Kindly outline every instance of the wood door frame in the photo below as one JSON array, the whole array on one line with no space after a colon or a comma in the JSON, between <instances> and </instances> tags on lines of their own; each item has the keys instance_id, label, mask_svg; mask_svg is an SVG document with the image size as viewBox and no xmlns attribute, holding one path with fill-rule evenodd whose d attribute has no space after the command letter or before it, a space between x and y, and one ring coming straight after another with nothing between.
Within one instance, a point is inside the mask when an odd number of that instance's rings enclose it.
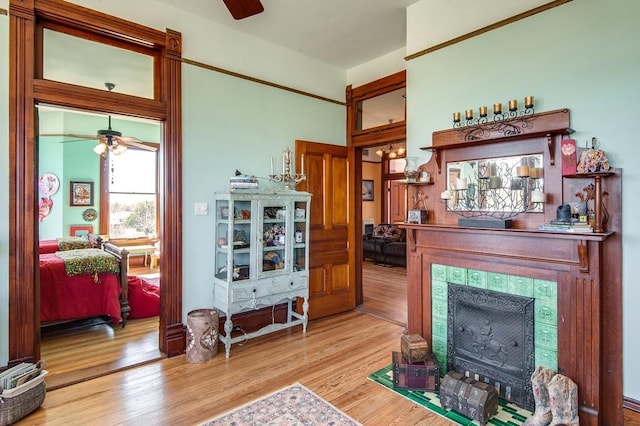
<instances>
[{"instance_id":1,"label":"wood door frame","mask_svg":"<svg viewBox=\"0 0 640 426\"><path fill-rule=\"evenodd\" d=\"M355 159L353 167L355 171L354 188L362 188L362 149L384 143L406 141L406 103L405 107L405 120L364 130L356 130L358 107L358 102L406 87L406 71L404 70L354 88L350 85L346 87L345 95L347 108L347 146L355 148ZM362 195L360 190L354 190L355 196L355 218L354 222L355 232L355 275L356 305L363 304L362 273L362 232L363 228L362 211ZM383 198L383 207L385 203Z\"/></svg>"},{"instance_id":2,"label":"wood door frame","mask_svg":"<svg viewBox=\"0 0 640 426\"><path fill-rule=\"evenodd\" d=\"M159 335L160 351L171 357L183 353L185 346L185 333L182 321L181 200L181 33L168 29L163 32L66 2L57 0L10 0L9 93L9 190L10 197L9 250L9 366L23 361L34 362L40 358L40 297L39 286L37 188L38 155L36 137L36 103L42 103L108 113L117 113L159 120L163 123L163 142L160 147L162 179L159 190L164 201L159 207L161 220L160 233L163 246L160 325ZM148 99L41 79L41 29L44 22L66 29L94 41L110 40L114 45L127 45L133 50L145 49L155 52L154 87L155 99Z\"/></svg>"}]
</instances>

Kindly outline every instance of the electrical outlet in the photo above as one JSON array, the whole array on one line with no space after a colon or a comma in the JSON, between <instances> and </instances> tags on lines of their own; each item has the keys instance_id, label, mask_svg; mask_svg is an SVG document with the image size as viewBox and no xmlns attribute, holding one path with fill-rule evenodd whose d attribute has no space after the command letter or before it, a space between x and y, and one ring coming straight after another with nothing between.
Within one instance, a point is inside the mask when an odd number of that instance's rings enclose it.
<instances>
[{"instance_id":1,"label":"electrical outlet","mask_svg":"<svg viewBox=\"0 0 640 426\"><path fill-rule=\"evenodd\" d=\"M205 216L208 215L208 203L204 202L197 202L194 204L195 208L195 215L201 215Z\"/></svg>"}]
</instances>

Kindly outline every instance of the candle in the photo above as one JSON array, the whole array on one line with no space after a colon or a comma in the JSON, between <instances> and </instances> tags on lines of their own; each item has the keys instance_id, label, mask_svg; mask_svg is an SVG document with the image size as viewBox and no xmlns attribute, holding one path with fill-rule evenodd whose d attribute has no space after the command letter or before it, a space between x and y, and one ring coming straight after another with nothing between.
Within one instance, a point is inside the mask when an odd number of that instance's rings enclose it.
<instances>
[{"instance_id":1,"label":"candle","mask_svg":"<svg viewBox=\"0 0 640 426\"><path fill-rule=\"evenodd\" d=\"M468 109L464 112L466 113L465 115L467 120L472 120L473 118L473 111L472 109Z\"/></svg>"},{"instance_id":2,"label":"candle","mask_svg":"<svg viewBox=\"0 0 640 426\"><path fill-rule=\"evenodd\" d=\"M514 99L509 101L509 110L512 111L516 111L518 108L517 104L517 100Z\"/></svg>"},{"instance_id":3,"label":"candle","mask_svg":"<svg viewBox=\"0 0 640 426\"><path fill-rule=\"evenodd\" d=\"M456 178L456 189L460 190L464 190L468 188L467 178Z\"/></svg>"},{"instance_id":4,"label":"candle","mask_svg":"<svg viewBox=\"0 0 640 426\"><path fill-rule=\"evenodd\" d=\"M543 168L539 167L535 167L530 169L530 177L538 179L543 177Z\"/></svg>"},{"instance_id":5,"label":"candle","mask_svg":"<svg viewBox=\"0 0 640 426\"><path fill-rule=\"evenodd\" d=\"M531 194L531 201L535 203L544 203L545 199L545 196L543 192L539 190L533 190Z\"/></svg>"},{"instance_id":6,"label":"candle","mask_svg":"<svg viewBox=\"0 0 640 426\"><path fill-rule=\"evenodd\" d=\"M493 113L496 114L501 114L502 112L502 104L500 103L494 103L493 108Z\"/></svg>"},{"instance_id":7,"label":"candle","mask_svg":"<svg viewBox=\"0 0 640 426\"><path fill-rule=\"evenodd\" d=\"M528 177L530 174L529 166L528 165L524 165L522 166L518 166L517 169L517 176L522 177Z\"/></svg>"},{"instance_id":8,"label":"candle","mask_svg":"<svg viewBox=\"0 0 640 426\"><path fill-rule=\"evenodd\" d=\"M460 122L460 118L461 116L460 112L454 112L453 115L453 121L456 123Z\"/></svg>"},{"instance_id":9,"label":"candle","mask_svg":"<svg viewBox=\"0 0 640 426\"><path fill-rule=\"evenodd\" d=\"M301 157L301 174L304 175L304 154L302 154Z\"/></svg>"},{"instance_id":10,"label":"candle","mask_svg":"<svg viewBox=\"0 0 640 426\"><path fill-rule=\"evenodd\" d=\"M489 188L492 189L498 189L502 187L502 180L500 176L491 176L489 179Z\"/></svg>"},{"instance_id":11,"label":"candle","mask_svg":"<svg viewBox=\"0 0 640 426\"><path fill-rule=\"evenodd\" d=\"M270 165L271 173L270 173L273 177L274 173L274 166L273 157L271 157L271 163Z\"/></svg>"},{"instance_id":12,"label":"candle","mask_svg":"<svg viewBox=\"0 0 640 426\"><path fill-rule=\"evenodd\" d=\"M529 96L525 97L525 107L528 108L532 108L534 104L534 97L532 96Z\"/></svg>"},{"instance_id":13,"label":"candle","mask_svg":"<svg viewBox=\"0 0 640 426\"><path fill-rule=\"evenodd\" d=\"M451 199L451 195L450 191L446 190L441 193L440 198L444 200L448 200Z\"/></svg>"},{"instance_id":14,"label":"candle","mask_svg":"<svg viewBox=\"0 0 640 426\"><path fill-rule=\"evenodd\" d=\"M486 117L487 115L487 106L482 106L480 107L479 108L479 113L480 117Z\"/></svg>"}]
</instances>

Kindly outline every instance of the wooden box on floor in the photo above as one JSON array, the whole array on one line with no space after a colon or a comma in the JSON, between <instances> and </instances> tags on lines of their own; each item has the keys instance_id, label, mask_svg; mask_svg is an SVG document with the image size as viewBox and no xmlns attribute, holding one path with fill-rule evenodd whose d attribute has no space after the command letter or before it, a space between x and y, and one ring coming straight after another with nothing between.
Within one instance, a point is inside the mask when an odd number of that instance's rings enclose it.
<instances>
[{"instance_id":1,"label":"wooden box on floor","mask_svg":"<svg viewBox=\"0 0 640 426\"><path fill-rule=\"evenodd\" d=\"M478 421L483 426L491 417L498 413L498 394L496 388L487 383L477 381L465 376L460 373L453 371L444 376L440 394L440 400L442 408L451 409Z\"/></svg>"},{"instance_id":2,"label":"wooden box on floor","mask_svg":"<svg viewBox=\"0 0 640 426\"><path fill-rule=\"evenodd\" d=\"M393 372L393 381L395 389L427 391L439 391L440 387L440 382L439 367L435 360L434 354L428 354L425 360L414 363L409 363L403 356L401 352L392 352Z\"/></svg>"},{"instance_id":3,"label":"wooden box on floor","mask_svg":"<svg viewBox=\"0 0 640 426\"><path fill-rule=\"evenodd\" d=\"M419 334L410 334L401 336L401 351L404 358L408 360L409 363L414 363L426 360L430 353L427 341Z\"/></svg>"}]
</instances>

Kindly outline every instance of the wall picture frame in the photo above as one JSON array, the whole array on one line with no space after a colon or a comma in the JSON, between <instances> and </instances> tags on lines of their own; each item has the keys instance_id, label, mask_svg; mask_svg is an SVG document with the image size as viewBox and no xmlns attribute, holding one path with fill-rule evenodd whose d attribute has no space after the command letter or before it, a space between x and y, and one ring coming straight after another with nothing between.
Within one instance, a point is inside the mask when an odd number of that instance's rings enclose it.
<instances>
[{"instance_id":1,"label":"wall picture frame","mask_svg":"<svg viewBox=\"0 0 640 426\"><path fill-rule=\"evenodd\" d=\"M364 180L363 178L362 183L362 200L365 201L374 201L374 181L372 180Z\"/></svg>"},{"instance_id":2,"label":"wall picture frame","mask_svg":"<svg viewBox=\"0 0 640 426\"><path fill-rule=\"evenodd\" d=\"M70 181L70 191L69 198L70 206L94 206L94 193L93 189L94 183L90 181Z\"/></svg>"},{"instance_id":3,"label":"wall picture frame","mask_svg":"<svg viewBox=\"0 0 640 426\"><path fill-rule=\"evenodd\" d=\"M94 232L94 228L93 225L70 225L69 234L70 236L77 237L85 237L89 234Z\"/></svg>"}]
</instances>

